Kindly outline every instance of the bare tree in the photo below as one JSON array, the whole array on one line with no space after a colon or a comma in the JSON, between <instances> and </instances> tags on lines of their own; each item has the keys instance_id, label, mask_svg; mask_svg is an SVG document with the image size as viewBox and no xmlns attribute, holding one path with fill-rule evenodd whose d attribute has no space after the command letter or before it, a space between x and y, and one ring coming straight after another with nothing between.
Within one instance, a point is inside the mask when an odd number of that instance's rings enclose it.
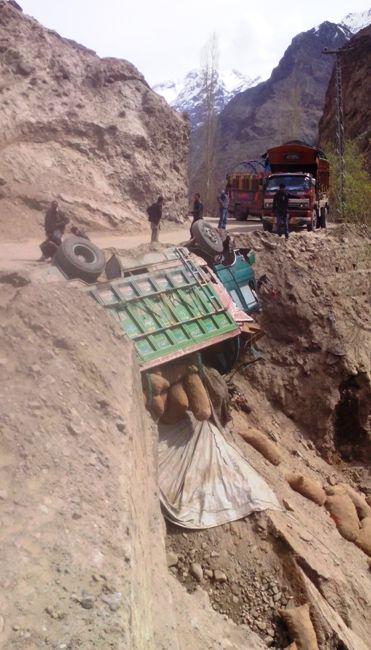
<instances>
[{"instance_id":1,"label":"bare tree","mask_svg":"<svg viewBox=\"0 0 371 650\"><path fill-rule=\"evenodd\" d=\"M216 144L217 120L217 108L216 104L218 83L219 52L217 35L213 33L202 50L201 55L201 68L200 75L201 77L202 115L203 122L201 127L202 155L200 186L203 194L206 209L210 209L215 201L216 186L215 181L215 166Z\"/></svg>"}]
</instances>

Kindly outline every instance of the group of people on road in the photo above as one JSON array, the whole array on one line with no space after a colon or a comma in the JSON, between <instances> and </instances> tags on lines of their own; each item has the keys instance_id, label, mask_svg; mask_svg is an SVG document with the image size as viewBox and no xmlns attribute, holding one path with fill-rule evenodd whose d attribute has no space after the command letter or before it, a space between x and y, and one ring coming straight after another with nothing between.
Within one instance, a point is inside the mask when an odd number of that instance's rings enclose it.
<instances>
[{"instance_id":1,"label":"group of people on road","mask_svg":"<svg viewBox=\"0 0 371 650\"><path fill-rule=\"evenodd\" d=\"M44 226L46 238L40 246L42 254L40 261L51 259L60 245L70 219L60 210L58 202L54 199L46 213ZM279 236L285 235L286 240L289 236L288 215L288 203L292 195L285 190L285 184L281 183L273 199L273 209L276 220L276 231ZM164 198L161 194L157 200L146 209L151 230L151 242L158 242L163 212ZM229 207L229 197L228 188L224 188L217 197L219 212L218 230L220 234L226 231ZM192 219L190 230L192 237L192 230L193 224L203 218L204 208L200 193L197 192L194 196L193 206L190 215ZM70 226L70 232L76 236L87 238L86 234L75 226Z\"/></svg>"}]
</instances>

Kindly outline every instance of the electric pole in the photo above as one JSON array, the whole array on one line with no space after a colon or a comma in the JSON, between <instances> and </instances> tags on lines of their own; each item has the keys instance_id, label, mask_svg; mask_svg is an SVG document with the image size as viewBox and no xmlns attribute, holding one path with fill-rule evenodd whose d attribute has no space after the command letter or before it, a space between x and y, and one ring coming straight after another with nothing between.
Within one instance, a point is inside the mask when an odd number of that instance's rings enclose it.
<instances>
[{"instance_id":1,"label":"electric pole","mask_svg":"<svg viewBox=\"0 0 371 650\"><path fill-rule=\"evenodd\" d=\"M327 48L323 49L323 54L331 55L335 55L336 85L336 129L337 151L340 164L340 187L339 216L341 221L344 221L345 213L345 170L344 147L344 111L343 98L342 75L342 55L346 53L352 48L347 47L335 50L331 50Z\"/></svg>"}]
</instances>

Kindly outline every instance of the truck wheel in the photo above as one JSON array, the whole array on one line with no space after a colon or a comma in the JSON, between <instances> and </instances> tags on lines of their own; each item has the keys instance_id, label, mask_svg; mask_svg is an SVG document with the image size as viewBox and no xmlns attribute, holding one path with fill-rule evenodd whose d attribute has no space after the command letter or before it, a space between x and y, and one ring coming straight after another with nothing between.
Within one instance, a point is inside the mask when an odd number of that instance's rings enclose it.
<instances>
[{"instance_id":1,"label":"truck wheel","mask_svg":"<svg viewBox=\"0 0 371 650\"><path fill-rule=\"evenodd\" d=\"M95 282L103 271L105 267L105 258L103 253L99 248L89 241L84 238L70 236L63 240L61 245L59 246L53 259L53 263L58 267L71 279L80 279L89 283Z\"/></svg>"},{"instance_id":2,"label":"truck wheel","mask_svg":"<svg viewBox=\"0 0 371 650\"><path fill-rule=\"evenodd\" d=\"M192 236L201 250L211 255L220 254L223 250L223 244L222 239L217 230L206 223L203 219L198 219L192 226L191 230Z\"/></svg>"},{"instance_id":3,"label":"truck wheel","mask_svg":"<svg viewBox=\"0 0 371 650\"><path fill-rule=\"evenodd\" d=\"M312 219L311 223L307 224L307 230L310 232L315 230L316 229L317 221L317 214L315 210L314 210L312 214Z\"/></svg>"},{"instance_id":4,"label":"truck wheel","mask_svg":"<svg viewBox=\"0 0 371 650\"><path fill-rule=\"evenodd\" d=\"M322 207L320 210L320 218L319 222L320 228L326 228L326 225L327 211L325 207Z\"/></svg>"}]
</instances>

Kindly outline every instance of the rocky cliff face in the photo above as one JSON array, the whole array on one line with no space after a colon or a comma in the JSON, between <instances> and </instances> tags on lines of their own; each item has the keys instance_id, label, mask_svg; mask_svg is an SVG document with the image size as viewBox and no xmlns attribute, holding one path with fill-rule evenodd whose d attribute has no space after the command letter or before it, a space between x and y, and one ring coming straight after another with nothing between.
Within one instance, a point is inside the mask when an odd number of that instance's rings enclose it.
<instances>
[{"instance_id":1,"label":"rocky cliff face","mask_svg":"<svg viewBox=\"0 0 371 650\"><path fill-rule=\"evenodd\" d=\"M169 107L166 102L150 89L142 75L128 61L98 58L95 53L44 28L34 20L25 16L13 4L0 0L0 195L0 233L4 236L20 235L38 230L43 218L43 211L52 198L59 199L63 210L76 221L96 228L123 227L128 230L146 223L145 207L161 193L166 197L166 215L174 219L181 216L186 206L186 160L188 145L188 126L184 119Z\"/></svg>"},{"instance_id":2,"label":"rocky cliff face","mask_svg":"<svg viewBox=\"0 0 371 650\"><path fill-rule=\"evenodd\" d=\"M325 21L319 26L296 36L268 80L235 96L222 112L219 119L218 173L220 178L231 165L260 155L269 147L291 139L299 139L314 143L317 139L318 123L322 113L324 99L333 64L332 58L321 54L325 47L340 47L348 40L350 33L347 28Z\"/></svg>"},{"instance_id":3,"label":"rocky cliff face","mask_svg":"<svg viewBox=\"0 0 371 650\"><path fill-rule=\"evenodd\" d=\"M344 109L345 137L357 141L360 149L364 154L369 171L371 171L371 113L370 106L371 84L370 72L371 62L371 25L356 34L345 48L342 58L343 103ZM336 95L335 74L333 74L326 95L324 111L319 127L319 134L320 144L323 146L330 142L335 143L336 139Z\"/></svg>"}]
</instances>

